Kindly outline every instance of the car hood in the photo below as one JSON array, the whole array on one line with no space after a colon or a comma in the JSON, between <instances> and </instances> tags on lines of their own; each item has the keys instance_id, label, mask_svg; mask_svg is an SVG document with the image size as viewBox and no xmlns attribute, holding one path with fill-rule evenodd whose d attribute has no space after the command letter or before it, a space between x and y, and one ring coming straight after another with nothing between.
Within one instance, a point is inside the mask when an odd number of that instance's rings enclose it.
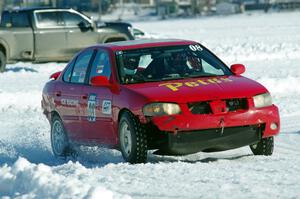
<instances>
[{"instance_id":1,"label":"car hood","mask_svg":"<svg viewBox=\"0 0 300 199\"><path fill-rule=\"evenodd\" d=\"M199 101L212 100L234 98L244 98L251 97L255 95L267 92L267 89L260 84L254 81L242 76L221 76L217 77L211 77L195 78L176 80L169 81L151 82L135 84L123 85L126 89L128 89L137 94L141 95L145 97L150 101L163 102L173 102L182 103Z\"/></svg>"}]
</instances>

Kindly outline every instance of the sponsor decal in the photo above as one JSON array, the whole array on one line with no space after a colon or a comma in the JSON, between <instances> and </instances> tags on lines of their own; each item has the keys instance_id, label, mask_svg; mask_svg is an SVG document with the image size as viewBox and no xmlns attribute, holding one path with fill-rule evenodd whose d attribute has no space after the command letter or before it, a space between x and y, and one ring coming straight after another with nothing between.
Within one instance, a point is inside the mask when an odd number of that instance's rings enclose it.
<instances>
[{"instance_id":1,"label":"sponsor decal","mask_svg":"<svg viewBox=\"0 0 300 199\"><path fill-rule=\"evenodd\" d=\"M78 100L71 99L67 99L63 98L61 100L61 104L63 105L72 106L76 106L80 103L79 102Z\"/></svg>"},{"instance_id":2,"label":"sponsor decal","mask_svg":"<svg viewBox=\"0 0 300 199\"><path fill-rule=\"evenodd\" d=\"M87 105L88 115L87 120L91 122L95 122L96 120L96 101L97 95L95 94L90 94L88 98L88 107Z\"/></svg>"},{"instance_id":3,"label":"sponsor decal","mask_svg":"<svg viewBox=\"0 0 300 199\"><path fill-rule=\"evenodd\" d=\"M158 85L160 86L164 86L168 88L173 91L177 91L181 88L180 87L186 86L185 87L195 88L193 87L205 86L210 84L214 84L226 82L230 82L234 81L228 78L210 78L205 80L199 79L195 81L183 82L179 82L165 83Z\"/></svg>"},{"instance_id":4,"label":"sponsor decal","mask_svg":"<svg viewBox=\"0 0 300 199\"><path fill-rule=\"evenodd\" d=\"M79 82L81 83L84 82L85 78L85 71L84 71L80 72L78 83Z\"/></svg>"},{"instance_id":5,"label":"sponsor decal","mask_svg":"<svg viewBox=\"0 0 300 199\"><path fill-rule=\"evenodd\" d=\"M102 113L105 114L109 114L110 115L112 111L112 107L111 100L103 100L102 107Z\"/></svg>"},{"instance_id":6,"label":"sponsor decal","mask_svg":"<svg viewBox=\"0 0 300 199\"><path fill-rule=\"evenodd\" d=\"M98 74L102 74L103 73L104 65L100 65L96 67L96 73Z\"/></svg>"}]
</instances>

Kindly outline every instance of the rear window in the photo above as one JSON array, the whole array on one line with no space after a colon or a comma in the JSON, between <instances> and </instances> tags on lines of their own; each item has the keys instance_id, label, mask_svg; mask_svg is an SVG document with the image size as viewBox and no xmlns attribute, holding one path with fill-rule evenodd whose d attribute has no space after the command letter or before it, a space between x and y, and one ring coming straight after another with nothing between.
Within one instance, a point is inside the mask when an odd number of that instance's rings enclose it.
<instances>
[{"instance_id":1,"label":"rear window","mask_svg":"<svg viewBox=\"0 0 300 199\"><path fill-rule=\"evenodd\" d=\"M11 22L10 15L7 11L5 11L2 13L0 26L2 27L6 27L10 24L11 26Z\"/></svg>"},{"instance_id":2,"label":"rear window","mask_svg":"<svg viewBox=\"0 0 300 199\"><path fill-rule=\"evenodd\" d=\"M12 12L4 11L1 18L1 22L0 26L2 27L6 27L8 28L11 27L30 27L30 23L29 21L28 14L25 12Z\"/></svg>"},{"instance_id":3,"label":"rear window","mask_svg":"<svg viewBox=\"0 0 300 199\"><path fill-rule=\"evenodd\" d=\"M87 71L90 61L91 58L95 50L89 49L79 55L76 60L71 77L70 81L73 83L84 83Z\"/></svg>"}]
</instances>

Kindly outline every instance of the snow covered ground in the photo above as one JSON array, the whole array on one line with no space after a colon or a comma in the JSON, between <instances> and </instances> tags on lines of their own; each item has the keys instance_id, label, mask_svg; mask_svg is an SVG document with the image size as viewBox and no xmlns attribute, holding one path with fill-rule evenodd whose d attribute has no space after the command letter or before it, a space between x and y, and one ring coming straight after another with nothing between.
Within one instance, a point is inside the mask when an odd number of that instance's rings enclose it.
<instances>
[{"instance_id":1,"label":"snow covered ground","mask_svg":"<svg viewBox=\"0 0 300 199\"><path fill-rule=\"evenodd\" d=\"M0 197L9 198L152 198L300 198L300 86L300 12L280 13L228 16L193 19L182 19L134 23L134 25L150 33L163 37L193 39L201 42L211 49L229 65L233 63L244 63L247 68L245 76L252 78L265 85L272 93L275 102L280 108L282 124L281 134L276 137L274 155L270 157L253 156L248 147L219 153L199 153L182 157L172 157L149 155L149 164L131 165L123 162L121 155L118 151L96 148L81 148L78 160L57 160L52 156L49 138L49 124L43 115L40 107L41 91L50 74L62 69L66 64L60 63L37 64L27 63L19 63L8 66L8 71L0 75Z\"/></svg>"}]
</instances>

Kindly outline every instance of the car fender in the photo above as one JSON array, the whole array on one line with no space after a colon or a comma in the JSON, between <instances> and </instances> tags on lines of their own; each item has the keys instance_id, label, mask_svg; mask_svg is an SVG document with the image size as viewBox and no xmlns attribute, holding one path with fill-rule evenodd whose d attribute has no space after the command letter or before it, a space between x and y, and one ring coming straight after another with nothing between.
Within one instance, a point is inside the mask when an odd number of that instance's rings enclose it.
<instances>
[{"instance_id":1,"label":"car fender","mask_svg":"<svg viewBox=\"0 0 300 199\"><path fill-rule=\"evenodd\" d=\"M98 43L107 43L117 41L121 41L130 40L126 34L114 32L113 33L109 32L105 32L102 36L100 32L99 39Z\"/></svg>"},{"instance_id":2,"label":"car fender","mask_svg":"<svg viewBox=\"0 0 300 199\"><path fill-rule=\"evenodd\" d=\"M42 105L43 112L46 116L49 122L51 122L53 114L56 113L60 118L60 114L59 112L56 108L54 100L54 93L55 87L54 80L49 81L51 82L46 83L46 84L43 89L42 96L41 107Z\"/></svg>"},{"instance_id":3,"label":"car fender","mask_svg":"<svg viewBox=\"0 0 300 199\"><path fill-rule=\"evenodd\" d=\"M10 50L9 46L6 41L2 38L0 36L0 49L1 51L3 47L3 50L6 52L4 52L6 56L6 60L9 61L10 59Z\"/></svg>"},{"instance_id":4,"label":"car fender","mask_svg":"<svg viewBox=\"0 0 300 199\"><path fill-rule=\"evenodd\" d=\"M146 104L149 103L149 99L142 95L136 93L124 87L122 87L119 95L115 96L113 100L114 102L114 119L113 117L115 131L116 130L118 129L118 123L122 114L124 111L128 111L132 113L141 123L146 123L146 121L142 111L142 107Z\"/></svg>"}]
</instances>

